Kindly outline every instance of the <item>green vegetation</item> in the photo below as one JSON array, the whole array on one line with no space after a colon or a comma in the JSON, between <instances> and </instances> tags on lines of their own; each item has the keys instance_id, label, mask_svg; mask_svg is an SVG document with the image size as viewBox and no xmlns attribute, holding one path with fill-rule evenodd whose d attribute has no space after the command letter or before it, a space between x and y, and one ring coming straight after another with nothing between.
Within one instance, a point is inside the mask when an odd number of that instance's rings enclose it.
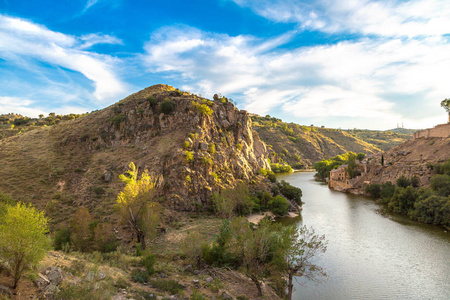
<instances>
[{"instance_id":1,"label":"green vegetation","mask_svg":"<svg viewBox=\"0 0 450 300\"><path fill-rule=\"evenodd\" d=\"M325 180L325 178L329 178L329 174L331 170L335 169L343 164L349 164L347 171L351 178L357 176L358 172L355 160L357 156L354 152L348 152L345 154L339 155L329 159L319 161L314 164L314 168L317 172L316 177L321 180Z\"/></svg>"},{"instance_id":2,"label":"green vegetation","mask_svg":"<svg viewBox=\"0 0 450 300\"><path fill-rule=\"evenodd\" d=\"M175 109L175 103L169 99L166 99L160 103L159 107L161 112L165 114L171 114Z\"/></svg>"},{"instance_id":3,"label":"green vegetation","mask_svg":"<svg viewBox=\"0 0 450 300\"><path fill-rule=\"evenodd\" d=\"M12 275L14 280L13 287L15 289L24 272L33 268L43 259L47 251L50 247L50 241L46 235L48 231L46 219L43 212L36 210L33 206L19 203L14 206L7 205L6 212L2 217L0 224L0 260L3 266L7 268Z\"/></svg>"},{"instance_id":4,"label":"green vegetation","mask_svg":"<svg viewBox=\"0 0 450 300\"><path fill-rule=\"evenodd\" d=\"M293 170L291 166L286 164L273 163L269 165L271 166L271 168L274 173L284 173L293 172Z\"/></svg>"},{"instance_id":5,"label":"green vegetation","mask_svg":"<svg viewBox=\"0 0 450 300\"><path fill-rule=\"evenodd\" d=\"M185 151L185 159L187 163L193 162L194 160L194 156L192 151Z\"/></svg>"},{"instance_id":6,"label":"green vegetation","mask_svg":"<svg viewBox=\"0 0 450 300\"><path fill-rule=\"evenodd\" d=\"M207 104L203 104L193 101L192 100L191 104L200 114L210 116L213 112L213 111Z\"/></svg>"},{"instance_id":7,"label":"green vegetation","mask_svg":"<svg viewBox=\"0 0 450 300\"><path fill-rule=\"evenodd\" d=\"M121 174L119 177L122 182L126 183L126 185L122 192L119 193L117 199L117 209L125 224L131 225L133 231L143 250L146 248L146 243L145 239L150 235L155 234L155 229L159 221L159 203L148 201L154 197L155 180L149 175L147 170L144 171L138 180L138 170L132 161L129 165L129 170L125 172L127 175Z\"/></svg>"},{"instance_id":8,"label":"green vegetation","mask_svg":"<svg viewBox=\"0 0 450 300\"><path fill-rule=\"evenodd\" d=\"M211 245L207 243L200 244L195 233L188 239L190 247L183 247L183 253L191 262L194 257L197 265L202 263L219 267L229 267L241 269L256 286L259 296L262 296L261 281L269 277L280 277L287 274L290 278L290 296L292 292L292 276L306 276L312 279L325 275L323 269L314 263L314 259L326 250L326 242L323 236L317 236L312 229L303 228L299 230L294 226L287 227L265 220L260 221L257 229L253 229L246 219L238 217L230 221L224 220L217 236ZM280 293L285 294L285 288L281 288ZM286 281L281 285L286 288Z\"/></svg>"},{"instance_id":9,"label":"green vegetation","mask_svg":"<svg viewBox=\"0 0 450 300\"><path fill-rule=\"evenodd\" d=\"M382 185L374 184L367 185L365 190L367 194L377 198L381 198L383 202L388 205L388 209L396 213L408 215L412 219L420 222L442 226L446 228L450 228L450 160L442 164L432 166L437 173L431 178L431 188L422 187L418 188L412 184L415 180L402 176L397 180L397 187L388 181Z\"/></svg>"}]
</instances>

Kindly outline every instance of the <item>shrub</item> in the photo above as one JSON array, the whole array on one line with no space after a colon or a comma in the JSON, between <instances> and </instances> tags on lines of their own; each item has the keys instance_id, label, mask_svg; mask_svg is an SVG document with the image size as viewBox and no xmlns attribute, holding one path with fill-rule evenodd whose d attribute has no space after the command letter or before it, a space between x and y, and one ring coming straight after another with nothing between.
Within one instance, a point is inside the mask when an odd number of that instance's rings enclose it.
<instances>
[{"instance_id":1,"label":"shrub","mask_svg":"<svg viewBox=\"0 0 450 300\"><path fill-rule=\"evenodd\" d=\"M210 143L208 146L208 152L212 155L214 155L216 152L215 144L214 143Z\"/></svg>"},{"instance_id":2,"label":"shrub","mask_svg":"<svg viewBox=\"0 0 450 300\"><path fill-rule=\"evenodd\" d=\"M405 188L411 185L411 180L407 178L405 177L407 176L402 175L402 176L398 178L396 182L397 184L397 186Z\"/></svg>"},{"instance_id":3,"label":"shrub","mask_svg":"<svg viewBox=\"0 0 450 300\"><path fill-rule=\"evenodd\" d=\"M213 112L214 111L205 104L201 104L194 101L192 101L191 104L197 111L203 115L207 115L210 116Z\"/></svg>"},{"instance_id":4,"label":"shrub","mask_svg":"<svg viewBox=\"0 0 450 300\"><path fill-rule=\"evenodd\" d=\"M184 286L178 283L177 281L169 279L158 279L154 280L150 280L149 283L156 288L163 291L166 291L173 295L177 294L182 290L184 289Z\"/></svg>"},{"instance_id":5,"label":"shrub","mask_svg":"<svg viewBox=\"0 0 450 300\"><path fill-rule=\"evenodd\" d=\"M291 166L282 164L274 163L270 165L273 172L276 173L282 173L291 172L293 171Z\"/></svg>"},{"instance_id":6,"label":"shrub","mask_svg":"<svg viewBox=\"0 0 450 300\"><path fill-rule=\"evenodd\" d=\"M174 102L168 99L165 99L164 101L160 103L160 111L165 114L169 114L173 112L175 110L175 106Z\"/></svg>"},{"instance_id":7,"label":"shrub","mask_svg":"<svg viewBox=\"0 0 450 300\"><path fill-rule=\"evenodd\" d=\"M301 204L302 190L299 188L293 186L287 182L283 180L278 184L280 191L280 193L288 199L292 201L294 201L299 205Z\"/></svg>"},{"instance_id":8,"label":"shrub","mask_svg":"<svg viewBox=\"0 0 450 300\"><path fill-rule=\"evenodd\" d=\"M184 141L183 145L183 149L185 149L185 150L189 149L190 145L191 144L187 141Z\"/></svg>"},{"instance_id":9,"label":"shrub","mask_svg":"<svg viewBox=\"0 0 450 300\"><path fill-rule=\"evenodd\" d=\"M152 254L148 253L148 254L144 256L141 260L141 263L144 268L145 266L146 272L147 270L148 275L152 275L155 272L154 267L154 266L156 262L156 256Z\"/></svg>"},{"instance_id":10,"label":"shrub","mask_svg":"<svg viewBox=\"0 0 450 300\"><path fill-rule=\"evenodd\" d=\"M289 203L288 200L280 195L278 195L273 198L273 199L269 201L268 205L271 211L275 214L281 216L285 215L288 211L289 207Z\"/></svg>"},{"instance_id":11,"label":"shrub","mask_svg":"<svg viewBox=\"0 0 450 300\"><path fill-rule=\"evenodd\" d=\"M418 176L414 175L411 179L411 184L412 186L417 188L418 187L420 186L420 181Z\"/></svg>"},{"instance_id":12,"label":"shrub","mask_svg":"<svg viewBox=\"0 0 450 300\"><path fill-rule=\"evenodd\" d=\"M157 99L153 96L148 96L150 97L146 98L146 101L149 102L149 103L152 108L156 107L157 103Z\"/></svg>"},{"instance_id":13,"label":"shrub","mask_svg":"<svg viewBox=\"0 0 450 300\"><path fill-rule=\"evenodd\" d=\"M187 163L193 162L194 160L193 152L191 151L185 151L186 159L185 157Z\"/></svg>"},{"instance_id":14,"label":"shrub","mask_svg":"<svg viewBox=\"0 0 450 300\"><path fill-rule=\"evenodd\" d=\"M143 283L147 283L149 279L149 274L145 271L137 269L134 269L131 274L131 278L134 282Z\"/></svg>"},{"instance_id":15,"label":"shrub","mask_svg":"<svg viewBox=\"0 0 450 300\"><path fill-rule=\"evenodd\" d=\"M119 114L111 118L110 119L111 123L115 126L116 129L119 129L120 128L120 124L127 118L121 114Z\"/></svg>"},{"instance_id":16,"label":"shrub","mask_svg":"<svg viewBox=\"0 0 450 300\"><path fill-rule=\"evenodd\" d=\"M55 232L54 243L54 249L57 250L63 250L63 248L67 249L67 245L70 245L71 241L70 240L70 232L69 228L65 227L63 227Z\"/></svg>"},{"instance_id":17,"label":"shrub","mask_svg":"<svg viewBox=\"0 0 450 300\"><path fill-rule=\"evenodd\" d=\"M378 184L370 184L365 187L365 193L370 195L375 198L380 198L381 194L381 186Z\"/></svg>"},{"instance_id":18,"label":"shrub","mask_svg":"<svg viewBox=\"0 0 450 300\"><path fill-rule=\"evenodd\" d=\"M390 182L386 182L381 185L381 193L380 195L383 200L384 203L388 203L394 194L396 186Z\"/></svg>"},{"instance_id":19,"label":"shrub","mask_svg":"<svg viewBox=\"0 0 450 300\"><path fill-rule=\"evenodd\" d=\"M437 174L432 177L431 182L431 188L435 191L441 196L446 197L450 195L450 177L449 175L445 175Z\"/></svg>"}]
</instances>

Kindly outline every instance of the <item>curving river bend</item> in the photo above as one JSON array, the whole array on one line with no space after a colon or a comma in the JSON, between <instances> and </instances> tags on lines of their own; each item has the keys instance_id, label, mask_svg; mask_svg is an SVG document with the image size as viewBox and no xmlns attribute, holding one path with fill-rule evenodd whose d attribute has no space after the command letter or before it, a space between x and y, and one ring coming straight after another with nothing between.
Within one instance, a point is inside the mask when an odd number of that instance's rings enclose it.
<instances>
[{"instance_id":1,"label":"curving river bend","mask_svg":"<svg viewBox=\"0 0 450 300\"><path fill-rule=\"evenodd\" d=\"M281 222L296 222L300 226L304 224L313 227L318 234L324 234L329 242L327 250L318 263L325 267L329 277L327 281L318 285L300 278L296 284L293 299L450 299L450 233L436 227L411 221L405 217L385 213L383 207L371 199L361 196L342 193L329 190L326 184L314 181L312 172L300 172L277 176L278 180L284 180L303 190L303 210L300 217Z\"/></svg>"}]
</instances>

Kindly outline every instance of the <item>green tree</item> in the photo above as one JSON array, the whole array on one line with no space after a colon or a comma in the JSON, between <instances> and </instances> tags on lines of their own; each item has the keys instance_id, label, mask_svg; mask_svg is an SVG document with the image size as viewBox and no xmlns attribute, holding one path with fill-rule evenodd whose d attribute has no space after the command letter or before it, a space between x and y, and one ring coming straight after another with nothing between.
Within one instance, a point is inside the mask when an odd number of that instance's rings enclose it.
<instances>
[{"instance_id":1,"label":"green tree","mask_svg":"<svg viewBox=\"0 0 450 300\"><path fill-rule=\"evenodd\" d=\"M366 156L366 154L362 153L358 153L356 157L356 159L357 159L361 162Z\"/></svg>"},{"instance_id":2,"label":"green tree","mask_svg":"<svg viewBox=\"0 0 450 300\"><path fill-rule=\"evenodd\" d=\"M406 176L403 175L398 178L396 184L397 182L397 186L405 188L409 186L411 186L411 180L406 177Z\"/></svg>"},{"instance_id":3,"label":"green tree","mask_svg":"<svg viewBox=\"0 0 450 300\"><path fill-rule=\"evenodd\" d=\"M447 99L442 100L440 104L441 104L441 107L443 107L449 115L449 123L450 121L450 100L449 98L445 98Z\"/></svg>"},{"instance_id":4,"label":"green tree","mask_svg":"<svg viewBox=\"0 0 450 300\"><path fill-rule=\"evenodd\" d=\"M5 214L0 222L0 256L5 264L4 265L12 275L14 280L13 288L15 289L24 272L35 267L43 259L51 245L50 241L46 235L48 231L47 219L45 218L44 213L37 210L30 205L19 203L14 206L8 206Z\"/></svg>"},{"instance_id":5,"label":"green tree","mask_svg":"<svg viewBox=\"0 0 450 300\"><path fill-rule=\"evenodd\" d=\"M281 227L280 234L279 248L281 252L279 252L280 256L279 265L288 278L288 300L292 299L293 287L293 276L302 276L314 281L319 282L323 279L327 279L327 274L323 268L315 263L315 260L319 257L326 251L328 241L326 241L324 235L320 236L316 234L314 228L308 228L305 226L297 229L295 226Z\"/></svg>"},{"instance_id":6,"label":"green tree","mask_svg":"<svg viewBox=\"0 0 450 300\"><path fill-rule=\"evenodd\" d=\"M119 177L126 185L122 192L118 194L116 206L124 222L130 226L134 232L138 241L141 245L143 251L146 247L146 243L145 239L147 235L155 233L157 224L159 223L159 204L151 201L155 193L155 179L149 175L147 169L142 173L140 178L138 180L138 170L133 162L130 162L129 166L130 170L126 171L126 175L122 173Z\"/></svg>"}]
</instances>

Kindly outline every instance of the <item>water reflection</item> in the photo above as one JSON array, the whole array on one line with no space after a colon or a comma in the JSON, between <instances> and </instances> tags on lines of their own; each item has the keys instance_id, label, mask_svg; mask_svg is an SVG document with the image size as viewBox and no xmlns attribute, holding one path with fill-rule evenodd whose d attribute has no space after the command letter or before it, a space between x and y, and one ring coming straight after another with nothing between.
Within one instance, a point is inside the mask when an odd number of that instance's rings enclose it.
<instances>
[{"instance_id":1,"label":"water reflection","mask_svg":"<svg viewBox=\"0 0 450 300\"><path fill-rule=\"evenodd\" d=\"M312 173L294 173L278 177L302 189L305 204L299 218L279 220L284 224L295 223L299 225L313 226L318 234L325 234L329 242L328 249L320 261L321 265L325 266L329 275L329 281L317 286L300 278L293 299L449 299L450 291L450 234L440 228L411 221L407 218L385 212L382 206L365 197L337 192L329 190L325 184L314 181Z\"/></svg>"}]
</instances>

